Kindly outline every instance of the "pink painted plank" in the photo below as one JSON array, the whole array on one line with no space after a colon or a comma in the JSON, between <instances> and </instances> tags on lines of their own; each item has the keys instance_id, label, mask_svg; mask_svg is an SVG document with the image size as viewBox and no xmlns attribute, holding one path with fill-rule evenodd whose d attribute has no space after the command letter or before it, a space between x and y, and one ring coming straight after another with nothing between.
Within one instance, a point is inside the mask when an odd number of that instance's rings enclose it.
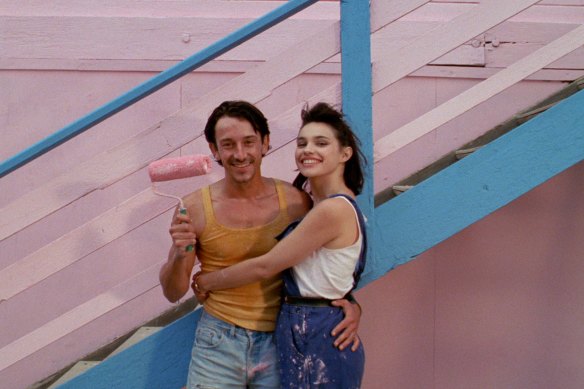
<instances>
[{"instance_id":1,"label":"pink painted plank","mask_svg":"<svg viewBox=\"0 0 584 389\"><path fill-rule=\"evenodd\" d=\"M2 240L72 201L94 190L105 187L194 139L192 135L184 133L183 128L203 128L205 119L210 111L223 100L231 98L242 98L252 101L257 101L269 95L272 89L336 53L339 49L338 23L326 27L315 36L287 50L283 54L268 61L262 66L254 69L214 90L192 104L193 108L180 111L127 142L97 156L33 191L21 197L0 210L0 236ZM196 152L206 152L207 146L203 138L198 136ZM259 78L267 81L263 83L256 83ZM62 193L64 188L69 188L70 192ZM80 183L78 177L84 177L84 181Z\"/></svg>"},{"instance_id":2,"label":"pink painted plank","mask_svg":"<svg viewBox=\"0 0 584 389\"><path fill-rule=\"evenodd\" d=\"M575 6L549 5L542 5L539 3L529 7L511 18L510 21L517 22L546 22L569 23L576 23L580 17L582 10L579 4ZM432 1L424 6L419 8L405 16L402 20L435 21L449 21L471 10L475 7L485 2L467 3L461 3L449 2L441 3Z\"/></svg>"},{"instance_id":3,"label":"pink painted plank","mask_svg":"<svg viewBox=\"0 0 584 389\"><path fill-rule=\"evenodd\" d=\"M31 287L58 271L83 258L144 223L175 206L174 202L154 195L151 190L145 190L58 239L52 242L8 267L0 271L0 300L7 300L19 293ZM99 231L99 238L87 239L88 236L96 236ZM169 221L172 213L167 212ZM210 176L206 180L211 181Z\"/></svg>"},{"instance_id":4,"label":"pink painted plank","mask_svg":"<svg viewBox=\"0 0 584 389\"><path fill-rule=\"evenodd\" d=\"M10 115L2 115L3 125L0 125L0 155L5 158L16 153L47 136L68 123L86 114L97 107L147 79L151 75L143 73L112 73L66 72L62 71L48 72L27 72L19 71L0 71L0 84L7 86L0 89L0 103ZM0 207L6 206L9 202L69 169L75 164L99 153L104 149L109 149L139 133L149 126L156 120L161 120L181 108L180 83L166 87L131 107L63 145L48 156L25 166L16 173L3 177L0 181ZM36 115L30 115L31 108L35 109ZM59 99L55 99L55 93L59 94Z\"/></svg>"},{"instance_id":5,"label":"pink painted plank","mask_svg":"<svg viewBox=\"0 0 584 389\"><path fill-rule=\"evenodd\" d=\"M411 43L440 26L440 22L396 21L381 29L373 34L371 40L372 60L374 63L386 60L396 51ZM432 61L431 64L436 65L452 65L483 66L485 63L485 55L483 45L479 45L473 46L471 41L460 46Z\"/></svg>"},{"instance_id":6,"label":"pink painted plank","mask_svg":"<svg viewBox=\"0 0 584 389\"><path fill-rule=\"evenodd\" d=\"M165 213L128 232L52 275L0 304L0 316L5 318L0 335L0 347L4 346L51 321L65 313L135 276L146 268L159 264L167 256L170 239L168 234L169 218ZM78 244L82 245L88 240L99 240L100 230L90 231ZM45 258L46 262L56 258Z\"/></svg>"},{"instance_id":7,"label":"pink painted plank","mask_svg":"<svg viewBox=\"0 0 584 389\"><path fill-rule=\"evenodd\" d=\"M389 2L378 0L371 2L370 10L371 16L371 31L374 32L390 23L391 23L429 2L429 0L397 0Z\"/></svg>"},{"instance_id":8,"label":"pink painted plank","mask_svg":"<svg viewBox=\"0 0 584 389\"><path fill-rule=\"evenodd\" d=\"M158 274L161 264L157 264L148 268L134 278L127 281L107 292L97 296L83 304L60 316L56 319L5 346L0 349L0 372L13 364L61 338L130 300L135 298L144 292L144 283L149 281L152 289L158 287Z\"/></svg>"},{"instance_id":9,"label":"pink painted plank","mask_svg":"<svg viewBox=\"0 0 584 389\"><path fill-rule=\"evenodd\" d=\"M456 149L473 140L510 118L518 112L524 110L565 87L565 82L531 81L518 83L481 104L475 108L439 127L428 135L418 139L375 164L374 185L378 192L408 177ZM379 131L378 139L388 134L477 84L481 79L408 77L399 81L375 96L374 128ZM400 96L399 104L390 98Z\"/></svg>"},{"instance_id":10,"label":"pink painted plank","mask_svg":"<svg viewBox=\"0 0 584 389\"><path fill-rule=\"evenodd\" d=\"M58 371L64 368L73 362L127 334L129 330L137 328L149 320L163 312L174 307L163 298L161 289L157 287L116 308L48 345L0 372L0 382L7 388L23 388L48 377Z\"/></svg>"},{"instance_id":11,"label":"pink painted plank","mask_svg":"<svg viewBox=\"0 0 584 389\"><path fill-rule=\"evenodd\" d=\"M32 0L17 4L10 0L0 0L0 7L3 15L12 16L62 16L139 17L149 17L166 18L170 17L241 18L258 18L279 6L285 1L259 1L237 0L224 1L208 0L178 0L150 1L106 0L98 2L87 0L53 0L49 5L43 0ZM310 18L314 19L331 18L338 18L338 5L331 2L320 1L300 13L292 17L292 19L301 19Z\"/></svg>"},{"instance_id":12,"label":"pink painted plank","mask_svg":"<svg viewBox=\"0 0 584 389\"><path fill-rule=\"evenodd\" d=\"M11 35L0 34L0 43L3 47L3 58L34 58L121 59L125 60L154 59L180 60L204 48L250 22L252 19L214 18L125 18L110 17L106 18L84 17L0 17L0 22ZM275 26L251 40L224 54L220 58L224 60L237 60L250 61L265 60L276 54L281 48L290 46L315 34L328 24L335 23L337 20L288 20ZM71 39L71 34L75 34L75 39ZM279 44L273 45L276 40Z\"/></svg>"},{"instance_id":13,"label":"pink painted plank","mask_svg":"<svg viewBox=\"0 0 584 389\"><path fill-rule=\"evenodd\" d=\"M536 0L518 0L511 3L503 0L498 0L475 6L469 12L465 13L448 23L441 25L420 37L411 43L399 49L386 54L386 57L373 65L373 89L374 93L379 91L396 81L462 44L472 38L505 20L537 2ZM400 61L395 61L394 58L400 58Z\"/></svg>"},{"instance_id":14,"label":"pink painted plank","mask_svg":"<svg viewBox=\"0 0 584 389\"><path fill-rule=\"evenodd\" d=\"M170 219L169 209L175 207L173 203L155 196L147 189L123 203L91 220L69 233L54 241L8 267L0 271L0 299L7 300L57 272L101 248L146 222L164 213ZM276 159L276 162L267 162L266 165L274 167L278 174L274 176L292 180L294 174L293 152L286 148L284 152L280 149L280 144L290 144L297 132L288 130L298 128L300 124L298 113L305 103L301 103L286 112L275 120L270 122L273 134L272 143L276 147L270 154L270 160ZM337 84L312 98L308 102L327 101L337 105L340 99L340 84ZM220 179L220 172L196 179L198 186ZM89 239L85 237L99 235L99 239ZM171 193L182 193L173 189ZM192 189L192 179L188 186ZM138 211L145 208L148 212ZM280 160L284 157L285 163ZM82 240L85 244L79 245ZM45 260L52 257L51 261Z\"/></svg>"},{"instance_id":15,"label":"pink painted plank","mask_svg":"<svg viewBox=\"0 0 584 389\"><path fill-rule=\"evenodd\" d=\"M523 79L528 75L533 73L584 44L584 24L532 54L526 57L456 97L437 108L423 115L397 130L377 141L375 145L375 161L385 158L392 153L449 121Z\"/></svg>"},{"instance_id":16,"label":"pink painted plank","mask_svg":"<svg viewBox=\"0 0 584 389\"><path fill-rule=\"evenodd\" d=\"M538 5L549 5L562 6L560 5L571 6L584 5L584 0L543 0L538 3ZM432 0L433 3L473 3L475 4L481 2L478 0Z\"/></svg>"},{"instance_id":17,"label":"pink painted plank","mask_svg":"<svg viewBox=\"0 0 584 389\"><path fill-rule=\"evenodd\" d=\"M481 68L467 67L445 66L426 66L410 74L411 77L425 77L450 78L475 79L485 79L490 77L502 69L499 68ZM525 80L542 81L552 81L571 82L583 76L584 76L584 69L578 69L571 70L567 69L551 69L545 68L525 78Z\"/></svg>"},{"instance_id":18,"label":"pink painted plank","mask_svg":"<svg viewBox=\"0 0 584 389\"><path fill-rule=\"evenodd\" d=\"M31 332L20 337L15 341L3 347L2 351L10 352L12 356L8 361L0 360L0 367L6 367L16 362L18 358L22 358L35 352L63 335L60 329L72 332L80 326L85 325L88 320L92 320L113 309L109 298L107 294L86 302L74 308L68 313L59 316L52 321ZM137 196L133 199L134 205L127 204L120 206L121 210L103 217L98 223L91 222L63 239L69 242L78 244L82 234L92 234L92 229L101 229L109 222L118 223L120 226L114 226L113 231L107 233L111 239L125 233L123 229L125 219L124 214L136 213L137 210L152 206L151 199L146 196ZM266 175L272 173L276 176L291 179L291 173L295 175L289 164L266 161ZM315 101L328 101L335 104L340 96L340 91L335 87L329 88L328 94L319 94L311 103ZM289 158L293 153L294 143L288 141L288 145L270 154L267 158L271 160L285 156ZM137 281L132 281L132 290L137 290L140 284L144 287L149 285L146 279L152 279L151 274L147 277L136 277ZM280 120L287 118L293 113L297 116L302 104L300 104L281 116ZM164 210L153 211L166 219L170 219L170 213ZM131 299L132 295L118 297L119 303L122 304ZM42 251L50 255L51 249L58 250L58 243L54 246ZM91 251L93 247L78 249L74 249L75 252L84 251ZM127 260L131 260L127 255L119 254ZM274 122L274 127L278 129L278 122ZM13 354L13 348L21 351ZM158 278L154 277L156 285ZM158 268L161 264L154 265ZM21 271L27 271L23 267ZM88 316L90 312L92 316Z\"/></svg>"}]
</instances>

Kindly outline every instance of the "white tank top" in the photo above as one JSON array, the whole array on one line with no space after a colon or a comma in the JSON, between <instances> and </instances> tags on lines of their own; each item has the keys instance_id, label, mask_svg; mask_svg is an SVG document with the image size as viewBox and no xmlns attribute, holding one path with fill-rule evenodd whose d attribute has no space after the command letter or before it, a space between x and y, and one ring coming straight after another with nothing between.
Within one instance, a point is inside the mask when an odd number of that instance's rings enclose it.
<instances>
[{"instance_id":1,"label":"white tank top","mask_svg":"<svg viewBox=\"0 0 584 389\"><path fill-rule=\"evenodd\" d=\"M314 252L305 260L291 269L302 297L318 297L330 299L337 299L341 298L352 289L354 280L353 274L361 252L362 240L362 233L358 217L357 212L349 200L344 197L340 196L348 202L353 208L357 222L359 235L357 241L353 244L344 248L334 249L330 249L322 247Z\"/></svg>"}]
</instances>

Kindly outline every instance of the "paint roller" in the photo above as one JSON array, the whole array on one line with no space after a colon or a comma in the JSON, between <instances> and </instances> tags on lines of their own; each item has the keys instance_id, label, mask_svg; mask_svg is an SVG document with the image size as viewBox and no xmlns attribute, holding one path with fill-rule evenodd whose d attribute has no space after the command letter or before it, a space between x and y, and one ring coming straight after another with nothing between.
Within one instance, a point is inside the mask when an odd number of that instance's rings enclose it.
<instances>
[{"instance_id":1,"label":"paint roller","mask_svg":"<svg viewBox=\"0 0 584 389\"><path fill-rule=\"evenodd\" d=\"M152 185L152 189L155 194L176 199L179 203L179 212L186 215L186 208L181 198L171 194L159 192L154 183L159 182L192 177L206 174L211 171L211 158L207 155L198 154L180 157L163 159L152 162L148 166L148 171ZM193 244L186 247L186 252L193 251Z\"/></svg>"}]
</instances>

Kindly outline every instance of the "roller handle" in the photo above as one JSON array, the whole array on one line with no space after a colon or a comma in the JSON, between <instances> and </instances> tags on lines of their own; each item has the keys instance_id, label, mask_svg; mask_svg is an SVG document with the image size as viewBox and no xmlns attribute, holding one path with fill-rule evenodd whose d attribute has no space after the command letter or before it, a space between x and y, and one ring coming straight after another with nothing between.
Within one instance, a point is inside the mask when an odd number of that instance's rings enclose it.
<instances>
[{"instance_id":1,"label":"roller handle","mask_svg":"<svg viewBox=\"0 0 584 389\"><path fill-rule=\"evenodd\" d=\"M192 245L187 246L185 249L186 252L192 252L194 249L194 245L190 244ZM180 213L184 215L188 214L187 213L187 209L183 207L180 207L179 210Z\"/></svg>"}]
</instances>

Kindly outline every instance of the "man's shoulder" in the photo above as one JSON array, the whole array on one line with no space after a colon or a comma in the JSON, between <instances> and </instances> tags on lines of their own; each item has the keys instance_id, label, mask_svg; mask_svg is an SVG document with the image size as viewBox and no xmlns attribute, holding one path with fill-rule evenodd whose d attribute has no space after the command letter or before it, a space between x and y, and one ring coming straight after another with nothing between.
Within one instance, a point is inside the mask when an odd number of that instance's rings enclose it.
<instances>
[{"instance_id":1,"label":"man's shoulder","mask_svg":"<svg viewBox=\"0 0 584 389\"><path fill-rule=\"evenodd\" d=\"M291 184L287 182L281 181L284 191L287 203L288 211L292 219L296 219L302 217L309 211L312 206L312 200L306 192L295 187Z\"/></svg>"},{"instance_id":2,"label":"man's shoulder","mask_svg":"<svg viewBox=\"0 0 584 389\"><path fill-rule=\"evenodd\" d=\"M297 201L311 201L309 195L304 191L297 188L290 183L285 181L280 181L285 191L287 198L296 200Z\"/></svg>"},{"instance_id":3,"label":"man's shoulder","mask_svg":"<svg viewBox=\"0 0 584 389\"><path fill-rule=\"evenodd\" d=\"M196 190L186 195L182 198L186 206L201 204L202 204L203 195L202 197L202 195L204 187Z\"/></svg>"}]
</instances>

